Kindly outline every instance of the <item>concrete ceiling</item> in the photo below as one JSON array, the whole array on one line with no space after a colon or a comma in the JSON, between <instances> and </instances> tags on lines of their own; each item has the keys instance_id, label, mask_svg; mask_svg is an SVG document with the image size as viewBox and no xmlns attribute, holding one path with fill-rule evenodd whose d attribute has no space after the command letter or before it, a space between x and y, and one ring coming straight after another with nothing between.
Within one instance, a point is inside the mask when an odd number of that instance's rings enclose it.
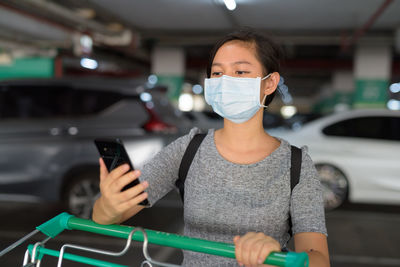
<instances>
[{"instance_id":1,"label":"concrete ceiling","mask_svg":"<svg viewBox=\"0 0 400 267\"><path fill-rule=\"evenodd\" d=\"M306 76L312 71L314 79L319 73L321 82L329 78L332 68L351 69L351 55L342 54L340 47L345 39L351 40L359 34L363 37L355 40L353 44L359 42L395 44L396 37L400 45L400 0L237 0L237 8L233 11L228 11L221 0L17 0L0 0L0 51L18 48L26 51L30 46L38 49L57 48L72 50L74 36L78 33L86 33L92 36L98 53L110 54L116 58L116 62L126 61L139 63L148 68L150 61L150 49L153 44L185 46L187 58L187 67L195 70L204 68L210 47L222 34L241 26L248 26L272 32L284 44L287 53L293 60L288 63L289 74L295 79L295 75ZM85 17L77 15L80 9L92 10L93 16ZM130 39L127 30L134 37L123 45L114 45L120 40ZM112 24L120 24L119 29L111 28ZM303 58L318 60L303 62ZM306 88L318 88L317 84ZM310 69L314 65L318 66Z\"/></svg>"},{"instance_id":2,"label":"concrete ceiling","mask_svg":"<svg viewBox=\"0 0 400 267\"><path fill-rule=\"evenodd\" d=\"M89 2L105 9L121 18L131 26L144 31L149 31L153 30L160 31L166 30L171 31L216 31L227 30L239 26L248 26L278 31L305 31L309 32L353 30L361 27L382 4L385 0L288 0L237 0L237 8L233 11L228 11L223 4L222 0L138 0L134 1L126 0L89 0ZM393 30L400 26L400 1L393 1L374 24L371 30Z\"/></svg>"},{"instance_id":3,"label":"concrete ceiling","mask_svg":"<svg viewBox=\"0 0 400 267\"><path fill-rule=\"evenodd\" d=\"M10 32L14 32L22 39L26 36L31 40L46 40L54 42L68 43L74 31L93 32L111 35L116 33L109 30L107 26L112 23L118 23L124 28L140 34L141 41L152 40L167 44L197 45L210 44L214 43L216 37L239 26L248 26L270 31L290 43L313 42L317 44L339 44L343 35L352 36L356 31L365 27L366 32L365 36L378 36L386 38L393 38L395 30L400 28L400 0L283 0L237 0L237 8L233 11L228 11L220 0L67 0L0 0L0 38ZM84 8L93 10L95 15L91 18L79 18L76 14L76 10ZM388 5L376 17L367 28L367 24L384 3Z\"/></svg>"}]
</instances>

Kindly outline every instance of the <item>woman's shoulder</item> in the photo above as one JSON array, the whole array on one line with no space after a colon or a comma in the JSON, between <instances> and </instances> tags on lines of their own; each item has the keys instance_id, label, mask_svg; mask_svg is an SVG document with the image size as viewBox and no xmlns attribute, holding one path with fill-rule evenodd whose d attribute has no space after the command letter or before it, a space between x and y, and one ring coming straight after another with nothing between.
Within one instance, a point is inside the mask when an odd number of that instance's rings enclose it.
<instances>
[{"instance_id":1,"label":"woman's shoulder","mask_svg":"<svg viewBox=\"0 0 400 267\"><path fill-rule=\"evenodd\" d=\"M198 134L206 133L208 132L203 131L197 127L192 127L194 128L191 128L189 132L177 139L182 139L187 141L193 139L194 136Z\"/></svg>"},{"instance_id":2,"label":"woman's shoulder","mask_svg":"<svg viewBox=\"0 0 400 267\"><path fill-rule=\"evenodd\" d=\"M189 132L181 136L171 143L169 146L173 146L182 148L186 148L195 135L203 133L208 134L213 130L211 129L207 131L204 131L196 127L192 127Z\"/></svg>"},{"instance_id":3,"label":"woman's shoulder","mask_svg":"<svg viewBox=\"0 0 400 267\"><path fill-rule=\"evenodd\" d=\"M277 139L281 142L281 145L280 145L282 149L283 150L287 152L291 152L293 146L294 147L300 149L302 152L302 159L310 158L308 146L307 145L303 145L299 146L296 144L292 144L288 141L285 139L278 137L274 137Z\"/></svg>"}]
</instances>

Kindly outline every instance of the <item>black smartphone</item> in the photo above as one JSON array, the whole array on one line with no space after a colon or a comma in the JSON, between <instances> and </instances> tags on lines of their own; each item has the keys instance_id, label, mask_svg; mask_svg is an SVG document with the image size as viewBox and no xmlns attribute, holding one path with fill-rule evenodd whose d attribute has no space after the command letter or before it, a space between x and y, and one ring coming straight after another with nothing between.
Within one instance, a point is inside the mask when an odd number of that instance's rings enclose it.
<instances>
[{"instance_id":1,"label":"black smartphone","mask_svg":"<svg viewBox=\"0 0 400 267\"><path fill-rule=\"evenodd\" d=\"M121 140L117 138L115 139L95 139L95 144L98 150L100 155L104 162L109 172L121 165L127 163L130 167L130 171L134 170L133 165L125 148ZM126 190L134 186L139 184L139 180L136 179L122 188L121 192L122 191ZM146 199L139 204L141 205L148 205L148 201Z\"/></svg>"}]
</instances>

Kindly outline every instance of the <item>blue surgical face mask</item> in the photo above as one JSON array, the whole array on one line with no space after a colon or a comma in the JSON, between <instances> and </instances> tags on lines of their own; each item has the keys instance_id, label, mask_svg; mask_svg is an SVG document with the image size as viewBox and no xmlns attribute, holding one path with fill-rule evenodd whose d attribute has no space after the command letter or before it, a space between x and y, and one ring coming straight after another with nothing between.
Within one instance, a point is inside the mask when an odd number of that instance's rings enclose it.
<instances>
[{"instance_id":1,"label":"blue surgical face mask","mask_svg":"<svg viewBox=\"0 0 400 267\"><path fill-rule=\"evenodd\" d=\"M252 118L261 107L267 107L260 103L260 90L261 80L269 78L271 74L270 74L261 79L260 77L254 78L240 78L223 75L222 77L205 79L205 99L208 104L211 105L214 111L221 116L235 123L242 123L247 121ZM266 94L261 102L264 103L266 96Z\"/></svg>"}]
</instances>

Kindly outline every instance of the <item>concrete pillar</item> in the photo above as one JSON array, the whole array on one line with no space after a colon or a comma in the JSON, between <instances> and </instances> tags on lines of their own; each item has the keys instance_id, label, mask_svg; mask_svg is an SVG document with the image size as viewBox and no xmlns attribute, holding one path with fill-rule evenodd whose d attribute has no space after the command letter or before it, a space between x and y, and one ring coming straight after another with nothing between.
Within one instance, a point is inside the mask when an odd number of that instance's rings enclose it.
<instances>
[{"instance_id":1,"label":"concrete pillar","mask_svg":"<svg viewBox=\"0 0 400 267\"><path fill-rule=\"evenodd\" d=\"M181 92L182 87L185 73L185 57L183 48L172 47L168 47L160 46L154 48L152 55L152 63L151 70L153 74L157 75L159 84L164 84L168 86L168 95L171 100L177 101L179 96Z\"/></svg>"},{"instance_id":2,"label":"concrete pillar","mask_svg":"<svg viewBox=\"0 0 400 267\"><path fill-rule=\"evenodd\" d=\"M388 96L388 88L391 75L392 52L390 45L361 45L356 48L354 62L355 88L354 102L353 105L356 108L385 108Z\"/></svg>"},{"instance_id":3,"label":"concrete pillar","mask_svg":"<svg viewBox=\"0 0 400 267\"><path fill-rule=\"evenodd\" d=\"M352 71L339 70L334 72L332 78L332 88L334 92L332 97L334 102L333 108L335 112L346 110L351 108L353 100L354 88L354 75Z\"/></svg>"}]
</instances>

